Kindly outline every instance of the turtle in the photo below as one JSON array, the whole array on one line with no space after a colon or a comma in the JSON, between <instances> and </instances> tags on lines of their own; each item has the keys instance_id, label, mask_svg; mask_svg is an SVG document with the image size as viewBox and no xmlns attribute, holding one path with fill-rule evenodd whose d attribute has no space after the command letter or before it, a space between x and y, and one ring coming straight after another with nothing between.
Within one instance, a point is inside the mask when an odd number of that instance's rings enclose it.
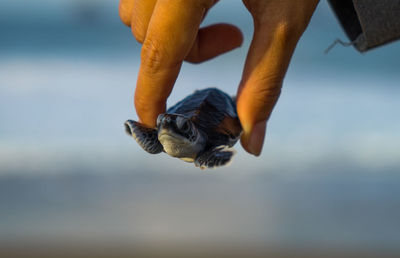
<instances>
[{"instance_id":1,"label":"turtle","mask_svg":"<svg viewBox=\"0 0 400 258\"><path fill-rule=\"evenodd\" d=\"M145 125L133 120L127 120L125 123L125 130L128 135L132 136L143 149L149 153L154 154L164 152L173 157L179 158L184 161L194 163L196 167L205 168L212 168L227 165L235 152L231 147L238 141L242 132L242 128L236 110L235 98L216 88L207 88L202 90L197 90L192 94L177 103L158 116L155 128L150 128Z\"/></svg>"}]
</instances>

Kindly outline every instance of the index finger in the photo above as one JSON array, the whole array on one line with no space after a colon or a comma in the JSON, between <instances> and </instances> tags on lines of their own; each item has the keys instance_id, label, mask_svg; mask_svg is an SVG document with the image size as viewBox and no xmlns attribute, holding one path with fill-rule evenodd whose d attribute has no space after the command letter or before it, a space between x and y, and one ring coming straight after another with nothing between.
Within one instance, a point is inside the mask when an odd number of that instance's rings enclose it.
<instances>
[{"instance_id":1,"label":"index finger","mask_svg":"<svg viewBox=\"0 0 400 258\"><path fill-rule=\"evenodd\" d=\"M209 0L194 1L180 0L159 0L156 5L148 27L145 40L144 40L141 52L141 63L139 71L135 94L135 107L141 122L151 127L154 127L158 114L165 112L166 101L171 92L176 79L178 75L183 61L189 52L195 40L201 21L207 10L212 6L215 1Z\"/></svg>"}]
</instances>

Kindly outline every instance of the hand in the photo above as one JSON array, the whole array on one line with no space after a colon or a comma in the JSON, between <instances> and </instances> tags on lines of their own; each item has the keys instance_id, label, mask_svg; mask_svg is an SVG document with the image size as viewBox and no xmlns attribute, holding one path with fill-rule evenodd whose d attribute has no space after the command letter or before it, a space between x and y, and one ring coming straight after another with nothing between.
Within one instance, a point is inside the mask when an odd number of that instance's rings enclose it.
<instances>
[{"instance_id":1,"label":"hand","mask_svg":"<svg viewBox=\"0 0 400 258\"><path fill-rule=\"evenodd\" d=\"M211 0L120 0L120 15L123 22L132 28L133 34L137 40L143 44L141 54L141 63L135 93L135 106L141 122L151 127L155 126L157 116L165 111L165 104L180 70L183 60L196 63L206 60L228 51L241 45L243 38L239 29L231 25L219 24L199 29L200 24L207 12L216 2Z\"/></svg>"},{"instance_id":2,"label":"hand","mask_svg":"<svg viewBox=\"0 0 400 258\"><path fill-rule=\"evenodd\" d=\"M233 25L225 24L218 24L199 29L201 23L207 12L217 1L213 0L120 0L120 16L123 22L132 28L133 34L138 41L142 43L141 62L135 93L135 107L141 122L151 127L155 126L157 116L165 111L166 101L171 92L184 60L196 63L204 61L236 48L242 44L243 38L239 29ZM319 0L242 0L254 19L254 34L245 65L237 96L237 110L244 131L241 140L242 145L246 151L258 156L261 151L265 135L266 123L279 96L282 82L297 42L308 24Z\"/></svg>"}]
</instances>

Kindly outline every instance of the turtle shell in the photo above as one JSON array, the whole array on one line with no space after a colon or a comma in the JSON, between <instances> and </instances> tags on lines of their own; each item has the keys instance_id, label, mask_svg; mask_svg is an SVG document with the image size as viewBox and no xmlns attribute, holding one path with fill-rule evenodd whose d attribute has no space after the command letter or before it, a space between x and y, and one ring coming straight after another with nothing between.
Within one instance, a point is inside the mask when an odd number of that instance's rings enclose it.
<instances>
[{"instance_id":1,"label":"turtle shell","mask_svg":"<svg viewBox=\"0 0 400 258\"><path fill-rule=\"evenodd\" d=\"M206 138L206 149L208 149L221 145L233 146L239 138L242 130L238 117L234 100L228 95L222 91L216 88L209 88L196 91L168 109L166 113L175 114L180 114L190 119L203 134Z\"/></svg>"}]
</instances>

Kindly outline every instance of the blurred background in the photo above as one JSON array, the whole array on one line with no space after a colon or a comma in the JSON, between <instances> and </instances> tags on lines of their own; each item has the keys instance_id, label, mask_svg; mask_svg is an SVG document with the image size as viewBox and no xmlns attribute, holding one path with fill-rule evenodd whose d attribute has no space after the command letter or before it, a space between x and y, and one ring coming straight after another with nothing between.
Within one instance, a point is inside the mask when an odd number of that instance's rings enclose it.
<instances>
[{"instance_id":1,"label":"blurred background","mask_svg":"<svg viewBox=\"0 0 400 258\"><path fill-rule=\"evenodd\" d=\"M0 4L0 257L24 256L28 257L88 255L108 257L142 255L171 255L184 254L188 257L220 254L243 257L254 255L277 257L322 257L356 256L361 257L400 256L400 42L395 42L362 55L351 47L335 46L326 56L323 51L337 38L348 41L326 0L321 1L307 30L298 45L284 83L283 92L268 124L267 137L262 155L256 158L244 152L239 143L232 165L218 169L201 171L191 164L163 155L149 155L124 133L123 121L137 118L133 106L133 95L139 63L140 46L118 17L118 1L96 0L38 0L34 1L2 0ZM240 0L219 2L209 13L203 25L227 21L240 27L246 40L240 49L199 65L184 64L168 104L173 104L196 89L216 86L231 94L235 94L252 34L252 20Z\"/></svg>"}]
</instances>

